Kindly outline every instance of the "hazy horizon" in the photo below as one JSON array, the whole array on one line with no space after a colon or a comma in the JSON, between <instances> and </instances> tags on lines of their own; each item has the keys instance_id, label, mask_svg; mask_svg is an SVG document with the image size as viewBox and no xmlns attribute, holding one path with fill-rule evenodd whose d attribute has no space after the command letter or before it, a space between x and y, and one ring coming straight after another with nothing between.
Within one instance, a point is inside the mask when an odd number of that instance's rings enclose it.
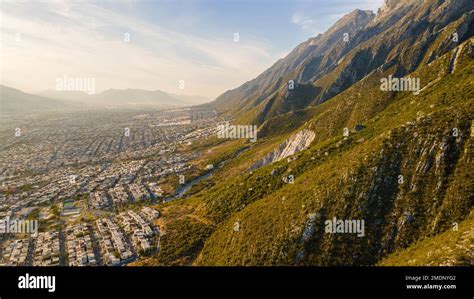
<instances>
[{"instance_id":1,"label":"hazy horizon","mask_svg":"<svg viewBox=\"0 0 474 299\"><path fill-rule=\"evenodd\" d=\"M27 2L17 3L10 1L2 2L1 24L2 62L0 84L29 93L36 94L55 89L56 79L65 76L73 78L94 78L96 94L109 89L140 89L150 91L160 90L169 94L204 97L212 100L227 90L235 88L257 76L305 40L325 31L341 17L357 8L376 11L382 4L383 0L339 1L279 1L279 5L273 5L268 1L263 0L252 3L251 11L245 1L202 1L198 3L190 1L131 1L83 1L79 2L61 1Z\"/></svg>"}]
</instances>

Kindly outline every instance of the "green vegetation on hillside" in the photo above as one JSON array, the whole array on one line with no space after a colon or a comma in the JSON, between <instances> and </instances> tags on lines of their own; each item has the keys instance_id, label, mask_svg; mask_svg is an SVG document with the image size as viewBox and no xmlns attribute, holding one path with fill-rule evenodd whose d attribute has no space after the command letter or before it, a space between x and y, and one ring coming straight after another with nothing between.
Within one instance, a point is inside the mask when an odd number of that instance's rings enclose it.
<instances>
[{"instance_id":1,"label":"green vegetation on hillside","mask_svg":"<svg viewBox=\"0 0 474 299\"><path fill-rule=\"evenodd\" d=\"M453 75L447 73L452 51L410 75L422 77L422 86L428 86L418 96L411 93L382 93L379 88L379 79L391 70L373 74L329 101L311 109L312 118L300 128L313 130L317 137L310 148L287 159L266 166L251 172L244 171L236 175L218 178L217 183L178 203L170 203L168 208L182 210L187 206L192 207L180 217L165 216L170 230L162 241L162 252L153 259L160 264L244 265L373 265L394 252L399 252L423 238L431 238L451 228L453 222L461 222L472 210L474 196L473 192L471 127L474 111L472 94L474 62L469 55L463 54ZM353 234L328 234L324 232L324 221L334 217L341 219L365 219L365 237L359 237ZM225 164L218 173L230 173L231 169L245 160L248 165L272 149L280 139L268 142L264 139L239 156ZM365 126L360 132L352 132L346 139L342 134L344 127L352 129L357 123ZM291 175L295 178L294 183L283 182Z\"/></svg>"}]
</instances>

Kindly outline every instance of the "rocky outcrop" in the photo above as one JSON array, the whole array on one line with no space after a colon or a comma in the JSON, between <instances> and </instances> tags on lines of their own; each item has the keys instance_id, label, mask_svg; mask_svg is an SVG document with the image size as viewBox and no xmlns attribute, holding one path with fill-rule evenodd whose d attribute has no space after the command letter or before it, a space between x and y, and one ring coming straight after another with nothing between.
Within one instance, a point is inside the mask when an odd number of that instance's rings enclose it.
<instances>
[{"instance_id":1,"label":"rocky outcrop","mask_svg":"<svg viewBox=\"0 0 474 299\"><path fill-rule=\"evenodd\" d=\"M344 91L354 84L380 68L384 70L389 68L399 76L404 76L412 72L420 66L430 62L455 48L459 44L472 36L473 24L471 15L474 8L474 2L470 0L425 1L421 0L387 0L377 15L369 11L355 10L342 18L324 34L311 38L298 46L285 57L279 60L271 67L254 79L237 88L226 92L210 104L218 111L230 114L237 118L244 113L259 125L272 118L283 115L289 112L301 110L312 105L317 105L330 99ZM450 31L458 34L457 42L454 42ZM293 81L294 89L290 90L289 81Z\"/></svg>"},{"instance_id":2,"label":"rocky outcrop","mask_svg":"<svg viewBox=\"0 0 474 299\"><path fill-rule=\"evenodd\" d=\"M279 161L288 157L307 148L315 138L315 132L308 130L303 130L287 139L284 143L280 144L276 149L269 153L263 158L255 162L250 168L250 170L253 170L275 162Z\"/></svg>"},{"instance_id":3,"label":"rocky outcrop","mask_svg":"<svg viewBox=\"0 0 474 299\"><path fill-rule=\"evenodd\" d=\"M392 14L397 9L402 6L412 5L417 3L421 3L424 1L420 0L385 0L383 6L379 8L376 18L375 17L374 22L376 22L383 19Z\"/></svg>"}]
</instances>

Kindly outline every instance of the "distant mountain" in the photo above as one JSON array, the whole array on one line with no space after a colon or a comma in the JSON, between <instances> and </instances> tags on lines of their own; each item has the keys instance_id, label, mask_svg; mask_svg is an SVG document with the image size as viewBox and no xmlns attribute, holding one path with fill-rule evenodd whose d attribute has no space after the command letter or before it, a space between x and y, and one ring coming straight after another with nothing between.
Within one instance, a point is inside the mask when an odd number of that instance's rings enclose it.
<instances>
[{"instance_id":1,"label":"distant mountain","mask_svg":"<svg viewBox=\"0 0 474 299\"><path fill-rule=\"evenodd\" d=\"M292 52L254 79L245 83L237 88L226 92L217 98L211 105L218 111L230 114L243 121L261 124L273 117L321 103L340 93L375 70L388 68L394 66L394 75L403 76L415 70L418 66L430 63L441 54L453 48L473 34L474 0L435 0L431 1L415 0L404 0L398 1L386 0L385 4L376 15L370 11L355 10L341 19L325 33L312 38L296 47ZM294 90L289 89L289 80L294 81ZM453 38L453 33L457 33L457 43Z\"/></svg>"},{"instance_id":2,"label":"distant mountain","mask_svg":"<svg viewBox=\"0 0 474 299\"><path fill-rule=\"evenodd\" d=\"M36 94L39 96L60 100L75 101L81 101L89 95L84 92L80 91L61 91L51 90L47 90Z\"/></svg>"},{"instance_id":3,"label":"distant mountain","mask_svg":"<svg viewBox=\"0 0 474 299\"><path fill-rule=\"evenodd\" d=\"M60 111L68 109L77 108L77 105L70 103L66 103L62 101L36 95L25 93L19 90L2 85L0 85L0 116L14 116L37 113L41 113L55 111Z\"/></svg>"},{"instance_id":4,"label":"distant mountain","mask_svg":"<svg viewBox=\"0 0 474 299\"><path fill-rule=\"evenodd\" d=\"M175 98L174 98L163 92L158 90L154 91L149 91L137 89L126 89L122 90L114 89L108 89L99 94L90 96L89 103L100 104L123 106L139 106L137 105L170 107L175 106L184 106L185 103Z\"/></svg>"},{"instance_id":5,"label":"distant mountain","mask_svg":"<svg viewBox=\"0 0 474 299\"><path fill-rule=\"evenodd\" d=\"M0 85L0 117L19 116L29 114L76 110L78 109L91 108L97 109L104 108L124 108L145 107L150 106L160 108L165 108L189 106L200 104L210 100L203 97L173 94L169 94L158 90L154 91L149 91L137 89L126 89L122 90L110 89L95 95L89 95L83 92L77 91L61 91L47 90L36 95L27 93L20 90L2 85Z\"/></svg>"},{"instance_id":6,"label":"distant mountain","mask_svg":"<svg viewBox=\"0 0 474 299\"><path fill-rule=\"evenodd\" d=\"M211 101L209 100L211 99L204 97L200 96L188 95L182 95L178 94L168 93L170 96L179 100L180 100L188 105L194 105L203 104Z\"/></svg>"},{"instance_id":7,"label":"distant mountain","mask_svg":"<svg viewBox=\"0 0 474 299\"><path fill-rule=\"evenodd\" d=\"M121 90L117 89L109 89L94 95L89 95L83 92L73 91L58 91L50 90L40 93L40 95L55 99L81 102L90 106L109 107L128 107L147 106L168 107L189 106L203 103L210 100L202 97L173 94L169 94L160 90L152 91L137 89L125 89Z\"/></svg>"}]
</instances>

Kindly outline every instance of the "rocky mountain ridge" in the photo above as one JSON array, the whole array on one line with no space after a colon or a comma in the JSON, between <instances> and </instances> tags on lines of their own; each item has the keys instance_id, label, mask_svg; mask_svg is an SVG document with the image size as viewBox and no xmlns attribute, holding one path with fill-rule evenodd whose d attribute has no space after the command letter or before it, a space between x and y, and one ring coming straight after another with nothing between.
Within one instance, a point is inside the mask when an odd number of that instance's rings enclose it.
<instances>
[{"instance_id":1,"label":"rocky mountain ridge","mask_svg":"<svg viewBox=\"0 0 474 299\"><path fill-rule=\"evenodd\" d=\"M403 76L413 71L419 66L430 62L441 54L454 48L472 35L474 28L472 13L474 6L473 1L461 0L428 1L416 0L388 1L377 15L367 12L357 10L345 16L325 33L300 44L289 54L253 80L247 82L240 87L226 92L215 100L212 104L217 110L237 117L244 121L261 125L269 118L314 105L318 105L343 91L378 68L386 69L394 66L394 76ZM289 89L289 81L294 81L294 89ZM453 39L453 33L457 33L457 39Z\"/></svg>"}]
</instances>

